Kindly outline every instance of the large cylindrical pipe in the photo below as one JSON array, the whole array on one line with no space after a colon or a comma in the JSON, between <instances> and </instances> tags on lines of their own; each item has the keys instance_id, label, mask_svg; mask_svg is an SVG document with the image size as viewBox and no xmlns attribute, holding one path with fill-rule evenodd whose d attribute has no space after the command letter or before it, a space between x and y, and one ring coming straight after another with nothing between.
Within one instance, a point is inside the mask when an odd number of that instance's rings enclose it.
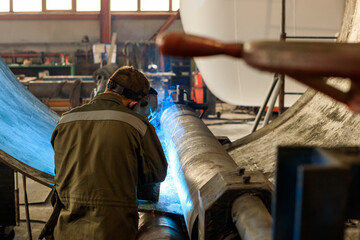
<instances>
[{"instance_id":1,"label":"large cylindrical pipe","mask_svg":"<svg viewBox=\"0 0 360 240\"><path fill-rule=\"evenodd\" d=\"M256 196L249 194L244 194L235 200L232 206L232 215L233 221L237 229L242 240L271 240L271 235L272 217L260 198Z\"/></svg>"},{"instance_id":2,"label":"large cylindrical pipe","mask_svg":"<svg viewBox=\"0 0 360 240\"><path fill-rule=\"evenodd\" d=\"M157 214L149 213L141 213L139 221L139 230L136 240L156 240L160 239L167 240L165 239L174 240L182 240L186 239L180 226L173 220L169 217Z\"/></svg>"},{"instance_id":3,"label":"large cylindrical pipe","mask_svg":"<svg viewBox=\"0 0 360 240\"><path fill-rule=\"evenodd\" d=\"M213 177L220 172L236 171L237 166L233 160L203 122L191 109L183 105L175 105L165 110L161 118L161 127L164 131L164 135L166 144L166 151L170 162L183 211L190 237L197 236L197 228L196 221L198 217L198 191Z\"/></svg>"}]
</instances>

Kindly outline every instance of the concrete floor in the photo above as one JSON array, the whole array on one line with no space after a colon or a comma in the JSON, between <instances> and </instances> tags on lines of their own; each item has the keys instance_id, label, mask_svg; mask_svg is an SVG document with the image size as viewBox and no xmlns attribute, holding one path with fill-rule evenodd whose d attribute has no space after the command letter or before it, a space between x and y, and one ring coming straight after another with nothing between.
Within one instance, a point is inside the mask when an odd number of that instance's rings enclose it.
<instances>
[{"instance_id":1,"label":"concrete floor","mask_svg":"<svg viewBox=\"0 0 360 240\"><path fill-rule=\"evenodd\" d=\"M38 239L38 238L45 223L48 219L52 212L52 207L50 201L51 189L30 179L27 178L26 182L27 186L27 192L29 204L29 215L31 220L30 225L31 225L32 239ZM19 180L19 193L20 205L19 209L20 215L20 225L14 228L15 232L15 240L22 240L29 239L26 221L25 205L24 204L22 180ZM22 179L20 174L18 179Z\"/></svg>"}]
</instances>

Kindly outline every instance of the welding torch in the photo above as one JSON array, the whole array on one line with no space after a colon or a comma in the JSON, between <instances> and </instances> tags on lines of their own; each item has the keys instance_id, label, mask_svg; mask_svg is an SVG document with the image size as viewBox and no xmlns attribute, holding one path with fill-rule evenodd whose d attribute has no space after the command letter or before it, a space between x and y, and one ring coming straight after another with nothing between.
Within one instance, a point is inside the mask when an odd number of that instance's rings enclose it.
<instances>
[{"instance_id":1,"label":"welding torch","mask_svg":"<svg viewBox=\"0 0 360 240\"><path fill-rule=\"evenodd\" d=\"M300 82L310 87L327 95L336 100L345 104L352 110L356 112L360 112L360 45L356 43L314 42L297 42L293 41L289 42L279 41L255 41L243 43L226 43L212 39L191 35L176 33L171 33L157 38L156 42L159 49L163 54L182 57L200 57L223 54L238 58L242 58L248 65L259 70L273 72L287 75ZM328 84L327 77L338 77L350 79L351 83L350 91L343 91L333 86Z\"/></svg>"}]
</instances>

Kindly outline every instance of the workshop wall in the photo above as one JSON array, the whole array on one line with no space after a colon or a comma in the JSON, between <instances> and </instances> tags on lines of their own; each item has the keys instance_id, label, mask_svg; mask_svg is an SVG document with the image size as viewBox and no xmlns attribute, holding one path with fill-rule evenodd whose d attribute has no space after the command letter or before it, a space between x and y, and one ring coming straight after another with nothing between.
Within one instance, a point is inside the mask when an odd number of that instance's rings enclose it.
<instances>
[{"instance_id":1,"label":"workshop wall","mask_svg":"<svg viewBox=\"0 0 360 240\"><path fill-rule=\"evenodd\" d=\"M165 19L133 20L112 20L112 29L117 32L118 41L140 41L149 40L154 34L162 25L166 21ZM183 32L183 28L180 20L175 20L172 24L167 31Z\"/></svg>"},{"instance_id":2,"label":"workshop wall","mask_svg":"<svg viewBox=\"0 0 360 240\"><path fill-rule=\"evenodd\" d=\"M78 49L86 51L90 44L81 42L84 36L88 36L90 43L100 42L100 25L99 20L0 20L0 27L1 36L0 41L0 53L5 53L26 52L30 51L39 52L68 52L77 51ZM112 21L112 31L118 32L117 42L133 41L148 41L167 19L121 19ZM183 31L182 25L180 20L176 20L169 29L168 31Z\"/></svg>"},{"instance_id":3,"label":"workshop wall","mask_svg":"<svg viewBox=\"0 0 360 240\"><path fill-rule=\"evenodd\" d=\"M98 20L2 20L0 23L0 31L3 33L0 39L0 44L5 43L63 43L80 42L83 36L87 35L94 41L98 41L99 37L100 25Z\"/></svg>"}]
</instances>

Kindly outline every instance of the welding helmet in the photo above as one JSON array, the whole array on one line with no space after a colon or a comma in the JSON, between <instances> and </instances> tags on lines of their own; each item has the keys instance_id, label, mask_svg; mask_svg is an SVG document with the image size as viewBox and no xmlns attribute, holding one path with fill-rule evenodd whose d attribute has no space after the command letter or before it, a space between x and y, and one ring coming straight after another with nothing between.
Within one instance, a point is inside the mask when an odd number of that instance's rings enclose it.
<instances>
[{"instance_id":1,"label":"welding helmet","mask_svg":"<svg viewBox=\"0 0 360 240\"><path fill-rule=\"evenodd\" d=\"M139 101L148 94L150 86L148 79L140 72L132 67L128 66L123 66L116 70L109 79L107 86L109 89L122 95L132 100Z\"/></svg>"},{"instance_id":2,"label":"welding helmet","mask_svg":"<svg viewBox=\"0 0 360 240\"><path fill-rule=\"evenodd\" d=\"M147 118L147 120L151 122L156 116L157 110L157 96L158 94L156 90L152 88L151 87L147 95L140 100L133 110L137 113Z\"/></svg>"}]
</instances>

